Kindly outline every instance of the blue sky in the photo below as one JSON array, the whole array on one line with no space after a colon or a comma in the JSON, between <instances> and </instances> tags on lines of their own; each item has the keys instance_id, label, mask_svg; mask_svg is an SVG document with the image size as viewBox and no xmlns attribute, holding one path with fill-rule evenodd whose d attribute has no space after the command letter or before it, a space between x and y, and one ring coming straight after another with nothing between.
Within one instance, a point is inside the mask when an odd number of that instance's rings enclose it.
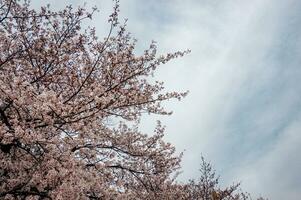
<instances>
[{"instance_id":1,"label":"blue sky","mask_svg":"<svg viewBox=\"0 0 301 200\"><path fill-rule=\"evenodd\" d=\"M141 130L150 131L155 127L155 119L160 119L166 126L166 139L174 144L179 152L184 151L183 164L183 171L178 180L185 180L198 176L198 170L201 154L208 160L212 162L221 177L222 184L226 185L233 182L241 181L243 189L255 195L261 195L276 200L294 200L301 196L301 132L301 115L300 111L301 101L301 36L301 14L301 0L255 0L251 1L243 0L169 0L161 1L121 0L121 18L128 18L128 29L138 40L138 49L144 49L152 39L158 42L159 52L168 52L177 50L192 49L191 54L162 66L156 74L156 78L165 81L167 90L191 91L188 97L181 102L171 101L166 103L166 107L174 111L173 115L169 117L145 116L142 122ZM96 27L99 35L105 35L106 31L105 19L110 13L112 4L110 0L90 0L88 5L97 5L101 11L90 24ZM84 1L69 1L47 0L56 7L61 7L67 4L82 4ZM35 5L41 4L41 1L33 0ZM149 119L154 120L152 125Z\"/></svg>"}]
</instances>

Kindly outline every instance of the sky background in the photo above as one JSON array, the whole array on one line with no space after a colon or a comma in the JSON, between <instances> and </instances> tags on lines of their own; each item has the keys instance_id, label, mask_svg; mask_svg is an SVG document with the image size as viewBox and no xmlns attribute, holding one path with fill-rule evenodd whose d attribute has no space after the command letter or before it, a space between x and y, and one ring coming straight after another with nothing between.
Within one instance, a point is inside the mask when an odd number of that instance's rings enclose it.
<instances>
[{"instance_id":1,"label":"sky background","mask_svg":"<svg viewBox=\"0 0 301 200\"><path fill-rule=\"evenodd\" d=\"M190 91L189 95L182 102L170 101L165 104L168 109L174 111L173 115L168 117L146 116L142 119L141 130L150 131L154 128L156 119L160 119L166 126L166 140L174 144L179 152L184 151L182 164L183 172L179 177L180 181L198 177L198 171L201 155L211 162L221 178L221 185L227 185L240 180L242 189L251 193L255 197L259 195L275 200L298 200L301 195L301 115L300 111L301 101L301 36L301 1L297 0L183 0L121 0L121 19L128 18L128 29L138 41L138 51L148 47L151 40L157 41L159 53L172 52L178 50L192 49L190 54L160 67L156 73L156 79L165 81L166 90ZM108 0L86 0L89 6L97 5L100 11L89 24L96 27L97 33L104 37L108 30L106 19L112 9L112 2ZM49 2L53 7L60 8L67 4L82 5L84 1L74 0L50 0L44 1L32 0L35 6Z\"/></svg>"}]
</instances>

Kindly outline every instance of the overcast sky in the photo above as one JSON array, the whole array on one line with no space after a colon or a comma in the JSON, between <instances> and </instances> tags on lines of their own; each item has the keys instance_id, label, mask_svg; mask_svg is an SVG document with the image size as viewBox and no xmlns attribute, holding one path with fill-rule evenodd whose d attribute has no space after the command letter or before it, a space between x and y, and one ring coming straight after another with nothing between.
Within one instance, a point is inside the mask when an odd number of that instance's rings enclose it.
<instances>
[{"instance_id":1,"label":"overcast sky","mask_svg":"<svg viewBox=\"0 0 301 200\"><path fill-rule=\"evenodd\" d=\"M121 18L128 18L128 29L138 41L138 49L142 49L148 46L150 41L154 39L158 42L159 52L165 52L188 49L192 50L191 54L161 67L156 74L156 79L165 81L167 90L190 91L188 97L181 102L171 101L166 104L167 108L173 110L174 114L167 118L160 118L166 126L166 139L174 144L179 152L184 150L183 165L183 173L178 177L181 181L197 177L201 154L212 163L219 174L224 185L234 182L241 181L243 190L275 200L295 200L300 198L301 194L301 115L300 111L301 101L301 36L301 1L297 0L170 0L121 0ZM90 6L97 5L101 11L90 24L96 27L99 35L104 35L107 29L104 22L111 10L112 4L110 0L86 0ZM75 5L81 4L85 1L50 0L44 1L33 0L35 5L48 2L58 7L71 3ZM155 126L150 121L158 118L145 116L141 129L148 131Z\"/></svg>"}]
</instances>

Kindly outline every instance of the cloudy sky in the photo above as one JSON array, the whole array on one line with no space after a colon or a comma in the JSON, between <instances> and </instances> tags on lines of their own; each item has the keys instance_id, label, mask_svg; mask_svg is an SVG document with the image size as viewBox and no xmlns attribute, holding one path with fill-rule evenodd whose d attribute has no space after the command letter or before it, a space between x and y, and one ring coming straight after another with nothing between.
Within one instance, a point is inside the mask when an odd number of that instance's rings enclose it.
<instances>
[{"instance_id":1,"label":"cloudy sky","mask_svg":"<svg viewBox=\"0 0 301 200\"><path fill-rule=\"evenodd\" d=\"M178 179L182 181L199 176L198 169L201 155L211 162L221 177L222 184L226 185L234 182L241 181L243 190L250 192L255 196L260 195L276 200L297 200L301 195L301 115L300 111L301 101L301 14L301 0L191 0L154 0L150 1L134 0L121 0L121 18L128 18L128 29L138 40L138 50L147 47L150 41L154 39L158 42L159 52L168 52L177 50L192 49L191 54L163 66L157 71L156 78L165 81L167 90L190 91L188 97L181 102L171 101L165 105L175 113L169 117L159 117L166 126L166 139L174 144L179 151L185 151L182 164L183 172ZM96 27L99 35L104 35L108 29L104 22L111 10L112 4L110 0L86 0L90 6L97 5L101 11L90 24ZM81 4L85 1L65 0L48 0L53 6L58 7L71 3L75 5ZM145 116L141 128L147 131L151 130L155 123L150 123L151 119L157 120L157 116ZM43 1L33 0L35 5L39 5Z\"/></svg>"}]
</instances>

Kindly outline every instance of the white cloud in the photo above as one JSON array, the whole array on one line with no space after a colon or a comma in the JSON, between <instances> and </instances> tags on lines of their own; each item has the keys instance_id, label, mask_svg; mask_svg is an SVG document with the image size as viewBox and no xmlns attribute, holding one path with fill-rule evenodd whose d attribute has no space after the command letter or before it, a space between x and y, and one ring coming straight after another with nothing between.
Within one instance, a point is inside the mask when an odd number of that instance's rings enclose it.
<instances>
[{"instance_id":1,"label":"white cloud","mask_svg":"<svg viewBox=\"0 0 301 200\"><path fill-rule=\"evenodd\" d=\"M188 89L192 92L183 103L171 103L167 106L175 110L175 114L169 119L163 119L167 127L168 139L174 142L180 151L186 148L183 164L184 171L182 179L194 177L198 174L197 167L202 153L215 163L224 178L224 183L242 180L244 189L250 190L255 194L266 195L280 200L284 196L291 200L301 187L294 170L286 175L286 182L283 186L283 191L278 187L274 180L278 173L278 169L270 164L257 173L258 164L252 165L255 175L247 181L243 178L249 174L247 163L260 163L260 157L273 160L274 150L270 149L277 143L281 144L286 136L285 128L297 116L300 99L300 88L297 81L301 74L300 70L296 67L299 60L299 47L287 44L287 40L294 40L290 43L301 43L297 38L290 38L290 32L299 31L294 25L300 16L296 16L299 4L294 1L215 1L177 1L177 3L169 4L161 11L161 15L171 15L174 20L162 25L160 21L153 21L138 14L133 9L130 13L135 16L133 22L130 17L133 32L144 30L138 34L140 38L148 38L152 37L158 40L163 50L192 48L192 53L188 57L164 67L160 70L159 77L166 80L168 89L178 88L183 90ZM160 23L161 30L155 29L150 31L149 24ZM271 187L252 187L259 182L269 183ZM292 167L299 167L300 159L292 163ZM299 149L297 144L291 143L294 148ZM286 157L281 157L279 162L284 161ZM262 176L268 172L271 176ZM289 188L289 183L296 184ZM150 11L147 15L155 14ZM288 56L291 52L295 56ZM282 196L276 191L281 191ZM136 25L140 28L135 30Z\"/></svg>"},{"instance_id":2,"label":"white cloud","mask_svg":"<svg viewBox=\"0 0 301 200\"><path fill-rule=\"evenodd\" d=\"M268 150L266 154L261 155L258 159L253 162L246 163L241 169L236 171L237 177L243 180L242 184L247 186L251 192L262 194L274 199L298 199L300 195L301 176L300 172L301 162L299 153L301 144L301 137L300 132L301 130L300 117L291 122L278 138L274 145Z\"/></svg>"}]
</instances>

